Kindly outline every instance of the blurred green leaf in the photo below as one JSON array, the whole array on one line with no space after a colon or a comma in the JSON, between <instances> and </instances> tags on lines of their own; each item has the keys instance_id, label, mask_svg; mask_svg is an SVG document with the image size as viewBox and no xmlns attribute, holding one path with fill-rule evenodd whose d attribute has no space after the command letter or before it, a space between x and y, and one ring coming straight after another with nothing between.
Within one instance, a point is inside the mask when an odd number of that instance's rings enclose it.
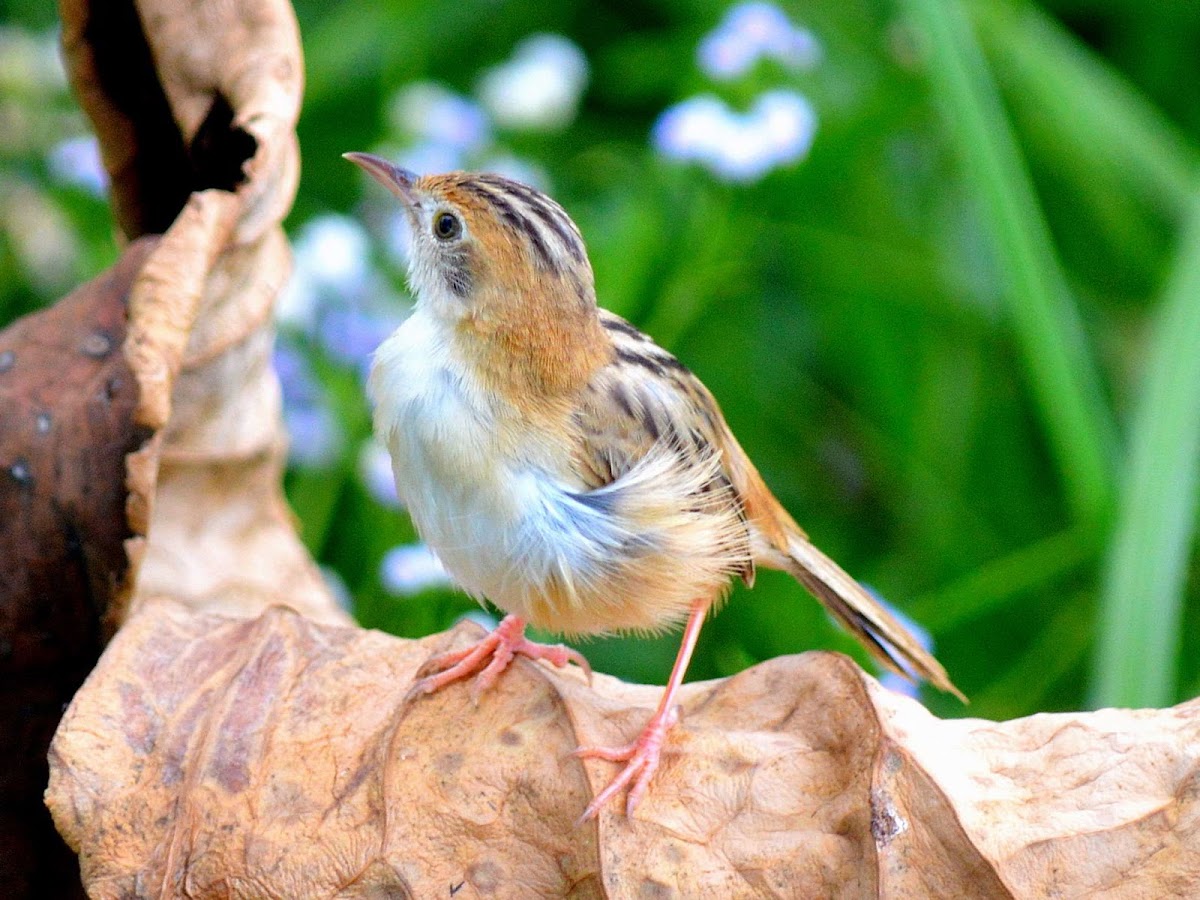
<instances>
[{"instance_id":1,"label":"blurred green leaf","mask_svg":"<svg viewBox=\"0 0 1200 900\"><path fill-rule=\"evenodd\" d=\"M1068 595L1057 599L1054 605L1047 608L1036 638L1020 655L1015 664L1003 673L994 673L986 688L972 696L972 713L997 718L1009 718L1027 709L1046 709L1045 699L1052 691L1056 683L1073 670L1082 667L1091 643L1089 628L1091 617L1086 600L1078 595Z\"/></svg>"},{"instance_id":2,"label":"blurred green leaf","mask_svg":"<svg viewBox=\"0 0 1200 900\"><path fill-rule=\"evenodd\" d=\"M1162 297L1148 348L1144 378L1130 430L1130 451L1124 474L1115 530L1101 587L1098 651L1095 658L1092 702L1099 706L1160 706L1176 700L1178 634L1182 617L1186 568L1195 527L1200 469L1200 192L1193 192L1192 208L1179 245L1174 271Z\"/></svg>"},{"instance_id":3,"label":"blurred green leaf","mask_svg":"<svg viewBox=\"0 0 1200 900\"><path fill-rule=\"evenodd\" d=\"M1057 134L1060 147L1071 151L1077 171L1088 174L1094 185L1141 192L1180 222L1187 212L1187 201L1195 174L1200 167L1200 152L1162 112L1049 16L1025 2L990 0L970 6L981 39L1013 86L1012 101L1030 109Z\"/></svg>"},{"instance_id":4,"label":"blurred green leaf","mask_svg":"<svg viewBox=\"0 0 1200 900\"><path fill-rule=\"evenodd\" d=\"M1030 372L1030 386L1036 398L1075 515L1085 521L1100 521L1110 512L1113 459L1116 447L1116 428L1104 397L1100 376L1083 328L1081 316L1071 296L1016 142L1003 111L994 83L959 0L907 0L906 5L927 48L929 71L946 126L962 162L968 182L985 211L985 218L1002 268L1013 325Z\"/></svg>"},{"instance_id":5,"label":"blurred green leaf","mask_svg":"<svg viewBox=\"0 0 1200 900\"><path fill-rule=\"evenodd\" d=\"M1095 528L1076 526L976 568L963 578L933 593L916 598L910 608L909 613L937 633L963 627L1001 609L1015 597L1053 583L1094 557L1099 547L1099 537Z\"/></svg>"}]
</instances>

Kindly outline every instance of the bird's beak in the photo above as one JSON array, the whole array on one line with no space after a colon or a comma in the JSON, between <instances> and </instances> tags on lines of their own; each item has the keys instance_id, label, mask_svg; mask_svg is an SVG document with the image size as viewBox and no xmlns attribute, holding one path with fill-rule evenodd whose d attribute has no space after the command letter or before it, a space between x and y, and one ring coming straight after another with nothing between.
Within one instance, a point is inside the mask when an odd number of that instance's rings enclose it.
<instances>
[{"instance_id":1,"label":"bird's beak","mask_svg":"<svg viewBox=\"0 0 1200 900\"><path fill-rule=\"evenodd\" d=\"M394 165L385 159L375 155L361 152L349 152L343 154L343 158L357 165L405 203L410 209L415 205L416 199L413 193L413 186L418 177L415 173Z\"/></svg>"}]
</instances>

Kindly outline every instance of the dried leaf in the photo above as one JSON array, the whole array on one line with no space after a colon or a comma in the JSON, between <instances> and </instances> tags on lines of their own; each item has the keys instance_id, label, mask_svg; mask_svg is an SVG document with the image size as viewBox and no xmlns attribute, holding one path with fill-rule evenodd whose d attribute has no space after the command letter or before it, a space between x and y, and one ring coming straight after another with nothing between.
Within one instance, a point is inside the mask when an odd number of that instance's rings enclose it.
<instances>
[{"instance_id":1,"label":"dried leaf","mask_svg":"<svg viewBox=\"0 0 1200 900\"><path fill-rule=\"evenodd\" d=\"M271 367L271 307L289 272L290 256L280 223L290 206L299 174L294 130L302 89L302 66L295 17L285 0L262 0L238 4L148 0L113 10L78 0L62 0L63 38L73 86L98 131L119 222L128 235L166 228L166 234L133 288L126 355L140 387L136 421L161 433L128 461L130 523L151 537L130 542L129 555L140 564L134 607L162 595L201 606L254 614L270 603L284 602L320 619L345 620L296 535L280 485L286 447L279 409L279 386Z\"/></svg>"},{"instance_id":2,"label":"dried leaf","mask_svg":"<svg viewBox=\"0 0 1200 900\"><path fill-rule=\"evenodd\" d=\"M281 419L279 386L271 366L270 305L288 269L287 244L278 228L247 245L234 244L236 195L210 190L194 196L146 264L133 289L126 354L142 389L137 412L140 421L163 431L142 452L130 457L130 520L146 523L147 541L130 548L141 563L133 606L164 596L204 607L253 615L271 603L286 603L316 618L345 621L297 535L282 494L281 481L286 445Z\"/></svg>"},{"instance_id":3,"label":"dried leaf","mask_svg":"<svg viewBox=\"0 0 1200 900\"><path fill-rule=\"evenodd\" d=\"M91 668L103 645L102 615L112 628L164 584L172 597L251 614L282 598L318 618L345 621L296 535L281 494L280 475L285 446L278 410L279 387L270 368L270 307L289 270L288 250L279 223L291 202L299 162L293 133L302 73L294 19L287 3L92 6L81 0L63 0L63 38L73 84L99 132L118 220L128 237L166 230L165 239L133 244L115 270L51 309L5 331L0 356L0 448L9 478L0 477L0 503L7 507L0 542L7 564L0 573L0 670L7 681L0 713L11 735L0 788L0 892L7 896L66 896L80 887L39 801L46 779L45 749L65 703ZM194 41L199 22L211 30L205 41Z\"/></svg>"},{"instance_id":4,"label":"dried leaf","mask_svg":"<svg viewBox=\"0 0 1200 900\"><path fill-rule=\"evenodd\" d=\"M133 420L138 387L120 349L126 332L126 295L155 242L149 239L131 245L113 269L73 292L52 308L21 319L0 332L0 560L0 678L4 685L0 700L0 770L0 894L17 897L35 883L66 897L74 864L55 835L40 799L47 776L45 754L63 708L96 662L106 637L104 619L129 591L128 564L122 545L132 532L123 515L125 457L144 443L150 434Z\"/></svg>"},{"instance_id":5,"label":"dried leaf","mask_svg":"<svg viewBox=\"0 0 1200 900\"><path fill-rule=\"evenodd\" d=\"M114 4L94 4L86 0L60 0L64 54L72 89L94 125L112 185L111 194L116 220L127 237L166 231L192 193L212 188L238 192L242 203L238 224L237 243L250 243L278 225L290 207L298 179L299 159L294 129L302 92L303 72L296 22L289 3L269 0L247 3L190 3L179 0L144 0Z\"/></svg>"},{"instance_id":6,"label":"dried leaf","mask_svg":"<svg viewBox=\"0 0 1200 900\"><path fill-rule=\"evenodd\" d=\"M631 822L614 804L589 826L573 824L591 796L613 773L613 765L571 757L578 743L621 743L637 733L658 699L658 690L599 676L594 690L578 674L520 661L473 707L466 684L412 700L406 695L422 662L447 645L447 635L412 642L351 628L321 625L279 608L251 621L198 615L164 607L131 620L69 712L54 747L51 804L64 835L78 848L92 896L287 897L533 897L844 897L1184 896L1200 885L1199 703L1167 710L1048 715L1000 724L980 720L938 721L913 701L882 688L844 657L821 652L774 660L727 680L685 686L682 717L654 786ZM456 643L472 637L472 625L448 635Z\"/></svg>"}]
</instances>

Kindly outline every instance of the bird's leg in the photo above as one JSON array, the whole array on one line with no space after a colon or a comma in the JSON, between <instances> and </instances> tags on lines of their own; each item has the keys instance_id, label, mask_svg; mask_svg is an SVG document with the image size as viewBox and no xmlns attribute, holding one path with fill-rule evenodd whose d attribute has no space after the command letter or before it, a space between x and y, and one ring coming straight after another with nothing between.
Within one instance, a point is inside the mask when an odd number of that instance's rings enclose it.
<instances>
[{"instance_id":1,"label":"bird's leg","mask_svg":"<svg viewBox=\"0 0 1200 900\"><path fill-rule=\"evenodd\" d=\"M680 649L660 703L637 739L631 744L619 748L583 747L574 751L577 756L585 758L597 758L615 762L626 762L625 766L612 782L592 800L580 819L580 824L597 815L600 809L623 788L630 784L626 805L626 815L630 818L646 791L659 763L662 749L668 730L679 720L674 700L685 674L697 641L710 601L698 601L693 607L684 630Z\"/></svg>"},{"instance_id":2,"label":"bird's leg","mask_svg":"<svg viewBox=\"0 0 1200 900\"><path fill-rule=\"evenodd\" d=\"M573 661L583 669L590 682L592 673L589 663L580 653L563 645L545 645L528 640L525 636L525 622L521 617L511 614L505 616L494 630L475 643L463 649L445 653L431 659L421 669L435 673L418 680L410 693L421 694L432 693L453 682L477 674L471 690L472 699L477 700L479 695L491 686L517 654L533 659L545 659L560 668Z\"/></svg>"}]
</instances>

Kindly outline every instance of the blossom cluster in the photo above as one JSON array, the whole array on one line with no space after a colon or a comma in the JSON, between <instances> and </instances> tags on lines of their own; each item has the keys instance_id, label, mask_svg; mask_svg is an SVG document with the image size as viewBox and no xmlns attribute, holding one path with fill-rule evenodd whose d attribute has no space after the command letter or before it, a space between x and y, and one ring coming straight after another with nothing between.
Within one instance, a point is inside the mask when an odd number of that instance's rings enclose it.
<instances>
[{"instance_id":1,"label":"blossom cluster","mask_svg":"<svg viewBox=\"0 0 1200 900\"><path fill-rule=\"evenodd\" d=\"M802 160L810 150L817 129L817 115L807 97L790 87L776 87L758 94L746 111L735 110L714 93L703 93L684 100L664 111L653 128L652 143L667 158L699 163L719 177L730 182L756 182L774 169ZM763 60L773 61L792 74L813 68L821 59L821 46L811 32L792 23L785 13L772 3L755 0L734 6L716 28L701 40L696 54L700 70L714 82L730 82L749 75Z\"/></svg>"}]
</instances>

